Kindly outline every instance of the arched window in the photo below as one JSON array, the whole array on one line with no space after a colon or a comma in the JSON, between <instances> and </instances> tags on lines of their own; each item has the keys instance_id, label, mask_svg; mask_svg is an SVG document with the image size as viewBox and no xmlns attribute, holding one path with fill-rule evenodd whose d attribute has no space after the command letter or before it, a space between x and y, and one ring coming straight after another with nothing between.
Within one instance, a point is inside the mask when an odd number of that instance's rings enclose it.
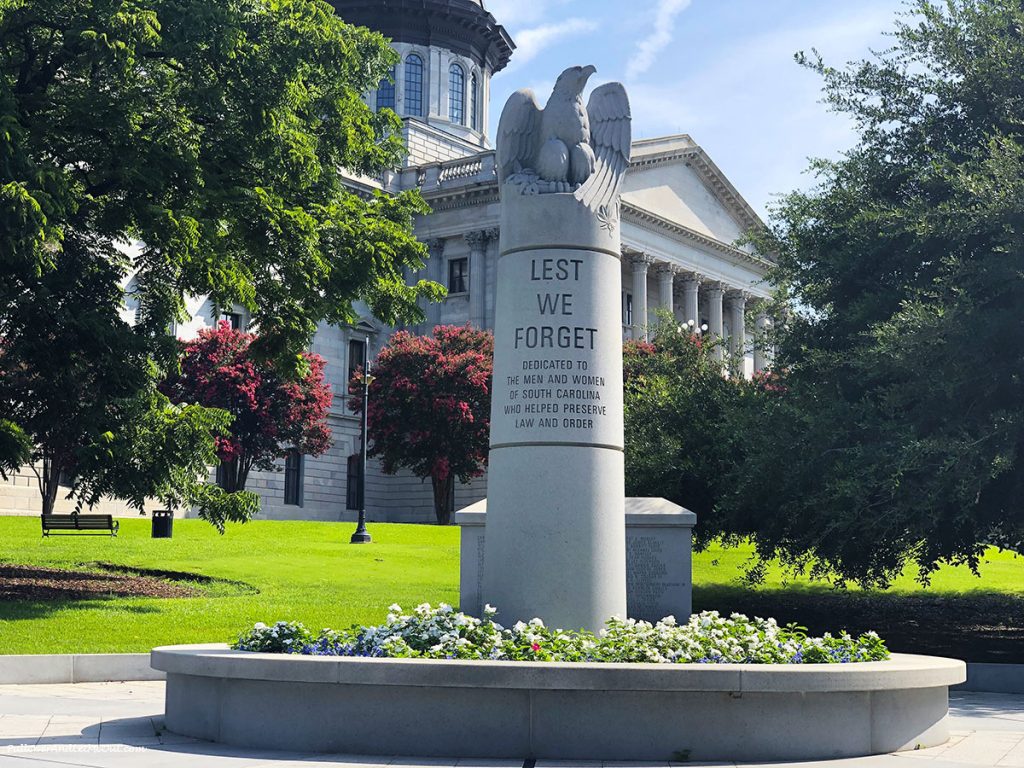
<instances>
[{"instance_id":1,"label":"arched window","mask_svg":"<svg viewBox=\"0 0 1024 768\"><path fill-rule=\"evenodd\" d=\"M449 73L449 118L452 123L460 124L464 124L465 120L465 75L462 67L457 64L452 64Z\"/></svg>"},{"instance_id":2,"label":"arched window","mask_svg":"<svg viewBox=\"0 0 1024 768\"><path fill-rule=\"evenodd\" d=\"M471 127L475 130L480 130L479 117L479 89L478 76L475 71L471 76L470 85L470 111Z\"/></svg>"},{"instance_id":3,"label":"arched window","mask_svg":"<svg viewBox=\"0 0 1024 768\"><path fill-rule=\"evenodd\" d=\"M395 74L395 69L392 67L388 76L380 81L377 91L376 109L379 111L386 108L394 110L396 105Z\"/></svg>"},{"instance_id":4,"label":"arched window","mask_svg":"<svg viewBox=\"0 0 1024 768\"><path fill-rule=\"evenodd\" d=\"M424 70L423 58L416 54L411 54L406 58L405 67L405 112L411 116L423 116L423 92Z\"/></svg>"}]
</instances>

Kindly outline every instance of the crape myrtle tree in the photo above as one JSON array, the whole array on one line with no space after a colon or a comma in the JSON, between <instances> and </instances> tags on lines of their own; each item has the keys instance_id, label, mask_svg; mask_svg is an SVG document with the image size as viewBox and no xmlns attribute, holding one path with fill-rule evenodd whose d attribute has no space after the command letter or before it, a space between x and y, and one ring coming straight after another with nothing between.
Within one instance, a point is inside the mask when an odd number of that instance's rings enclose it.
<instances>
[{"instance_id":1,"label":"crape myrtle tree","mask_svg":"<svg viewBox=\"0 0 1024 768\"><path fill-rule=\"evenodd\" d=\"M257 336L232 328L227 321L221 321L216 328L202 329L195 340L185 343L179 372L165 381L163 388L173 402L223 410L233 417L227 430L221 429L216 438L216 453L222 465L221 470L225 491L244 491L251 470L274 470L275 460L283 458L293 449L310 456L322 455L331 446L331 433L326 421L332 400L332 391L324 380L324 359L314 354L303 354L302 360L305 373L297 377L283 376L279 368L256 353Z\"/></svg>"},{"instance_id":2,"label":"crape myrtle tree","mask_svg":"<svg viewBox=\"0 0 1024 768\"><path fill-rule=\"evenodd\" d=\"M784 286L795 313L776 340L783 387L757 404L724 500L733 532L753 534L761 557L777 556L822 575L885 586L909 561L925 579L941 561L976 564L989 543L1020 550L1024 540L1024 346L1024 6L1017 0L916 0L898 22L890 49L840 70L813 57L799 58L824 78L826 104L854 118L860 141L838 161L816 161L817 186L781 199L761 246L780 255L774 278Z\"/></svg>"},{"instance_id":3,"label":"crape myrtle tree","mask_svg":"<svg viewBox=\"0 0 1024 768\"><path fill-rule=\"evenodd\" d=\"M724 361L716 360L712 351L721 341L694 333L690 327L681 326L668 315L661 315L651 329L651 341L626 341L623 351L626 495L663 497L697 513L699 544L705 543L721 530L716 504L722 482L732 465L730 430L734 422L733 414L744 397L754 396L751 384L741 378L726 378Z\"/></svg>"},{"instance_id":4,"label":"crape myrtle tree","mask_svg":"<svg viewBox=\"0 0 1024 768\"><path fill-rule=\"evenodd\" d=\"M393 474L404 467L420 478L431 478L436 519L441 526L452 523L448 502L455 480L466 482L483 474L487 465L489 442L493 360L493 334L470 327L436 326L432 336L417 336L404 331L395 332L378 356L370 371L368 425L370 456L380 458L385 473ZM363 394L363 371L358 369L350 384L350 393ZM350 397L351 410L362 412L362 397Z\"/></svg>"},{"instance_id":5,"label":"crape myrtle tree","mask_svg":"<svg viewBox=\"0 0 1024 768\"><path fill-rule=\"evenodd\" d=\"M2 377L17 371L17 382L0 382L0 418L18 425L37 448L31 458L41 462L43 509L51 508L59 476L73 474L81 452L95 456L103 434L119 430L120 402L156 402L145 393L175 364L175 347L165 330L185 312L185 295L209 295L216 306L244 305L261 328L257 352L293 375L303 374L308 343L318 321L352 321L354 300L362 298L383 321L419 320L418 298L437 298L444 290L431 282L405 286L402 269L419 269L426 250L411 235L412 217L425 209L418 195L358 197L343 186L340 170L371 176L400 163L403 153L397 116L386 110L376 113L361 100L389 71L396 57L382 36L347 25L321 0L101 0L0 0L0 337L5 341ZM138 308L131 326L119 316L129 278ZM125 243L138 243L137 252L126 256Z\"/></svg>"}]
</instances>

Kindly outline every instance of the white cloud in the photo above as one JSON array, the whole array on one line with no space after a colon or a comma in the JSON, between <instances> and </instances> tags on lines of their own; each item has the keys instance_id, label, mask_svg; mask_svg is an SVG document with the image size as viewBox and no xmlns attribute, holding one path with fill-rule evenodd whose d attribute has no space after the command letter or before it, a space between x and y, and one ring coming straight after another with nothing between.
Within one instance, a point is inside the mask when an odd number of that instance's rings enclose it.
<instances>
[{"instance_id":1,"label":"white cloud","mask_svg":"<svg viewBox=\"0 0 1024 768\"><path fill-rule=\"evenodd\" d=\"M654 28L651 34L638 43L634 54L627 65L627 77L632 80L650 69L659 53L671 44L674 33L676 17L690 5L691 0L658 0L655 18Z\"/></svg>"},{"instance_id":2,"label":"white cloud","mask_svg":"<svg viewBox=\"0 0 1024 768\"><path fill-rule=\"evenodd\" d=\"M716 50L712 59L702 60L699 67L684 67L628 85L637 138L680 132L691 134L707 151L756 210L763 211L773 194L810 185L814 180L805 173L810 156L834 157L857 140L850 117L830 112L821 102L821 78L793 63L793 52L817 47L830 65L841 66L844 62L868 55L868 46L883 47L886 39L879 32L892 24L894 0L879 0L878 4L843 11L797 27L768 29L757 35L739 39Z\"/></svg>"},{"instance_id":3,"label":"white cloud","mask_svg":"<svg viewBox=\"0 0 1024 768\"><path fill-rule=\"evenodd\" d=\"M595 20L580 18L570 18L563 21L523 30L516 35L517 48L512 60L512 66L522 66L543 52L560 39L573 35L593 32L599 26Z\"/></svg>"}]
</instances>

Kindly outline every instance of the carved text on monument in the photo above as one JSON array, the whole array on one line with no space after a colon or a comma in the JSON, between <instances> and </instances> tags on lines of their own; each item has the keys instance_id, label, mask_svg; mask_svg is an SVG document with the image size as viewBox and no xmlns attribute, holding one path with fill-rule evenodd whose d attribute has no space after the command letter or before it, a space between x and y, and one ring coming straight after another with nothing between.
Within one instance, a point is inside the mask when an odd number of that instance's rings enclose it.
<instances>
[{"instance_id":1,"label":"carved text on monument","mask_svg":"<svg viewBox=\"0 0 1024 768\"><path fill-rule=\"evenodd\" d=\"M508 346L520 357L515 366L516 373L496 382L502 414L510 419L515 433L541 430L546 433L594 430L597 421L608 416L607 375L599 369L594 353L600 346L599 328L595 318L593 298L579 294L578 286L591 284L595 267L593 258L520 256L511 278L522 282L522 295L527 296L522 308L528 320L509 329ZM542 356L549 351L558 355Z\"/></svg>"}]
</instances>

